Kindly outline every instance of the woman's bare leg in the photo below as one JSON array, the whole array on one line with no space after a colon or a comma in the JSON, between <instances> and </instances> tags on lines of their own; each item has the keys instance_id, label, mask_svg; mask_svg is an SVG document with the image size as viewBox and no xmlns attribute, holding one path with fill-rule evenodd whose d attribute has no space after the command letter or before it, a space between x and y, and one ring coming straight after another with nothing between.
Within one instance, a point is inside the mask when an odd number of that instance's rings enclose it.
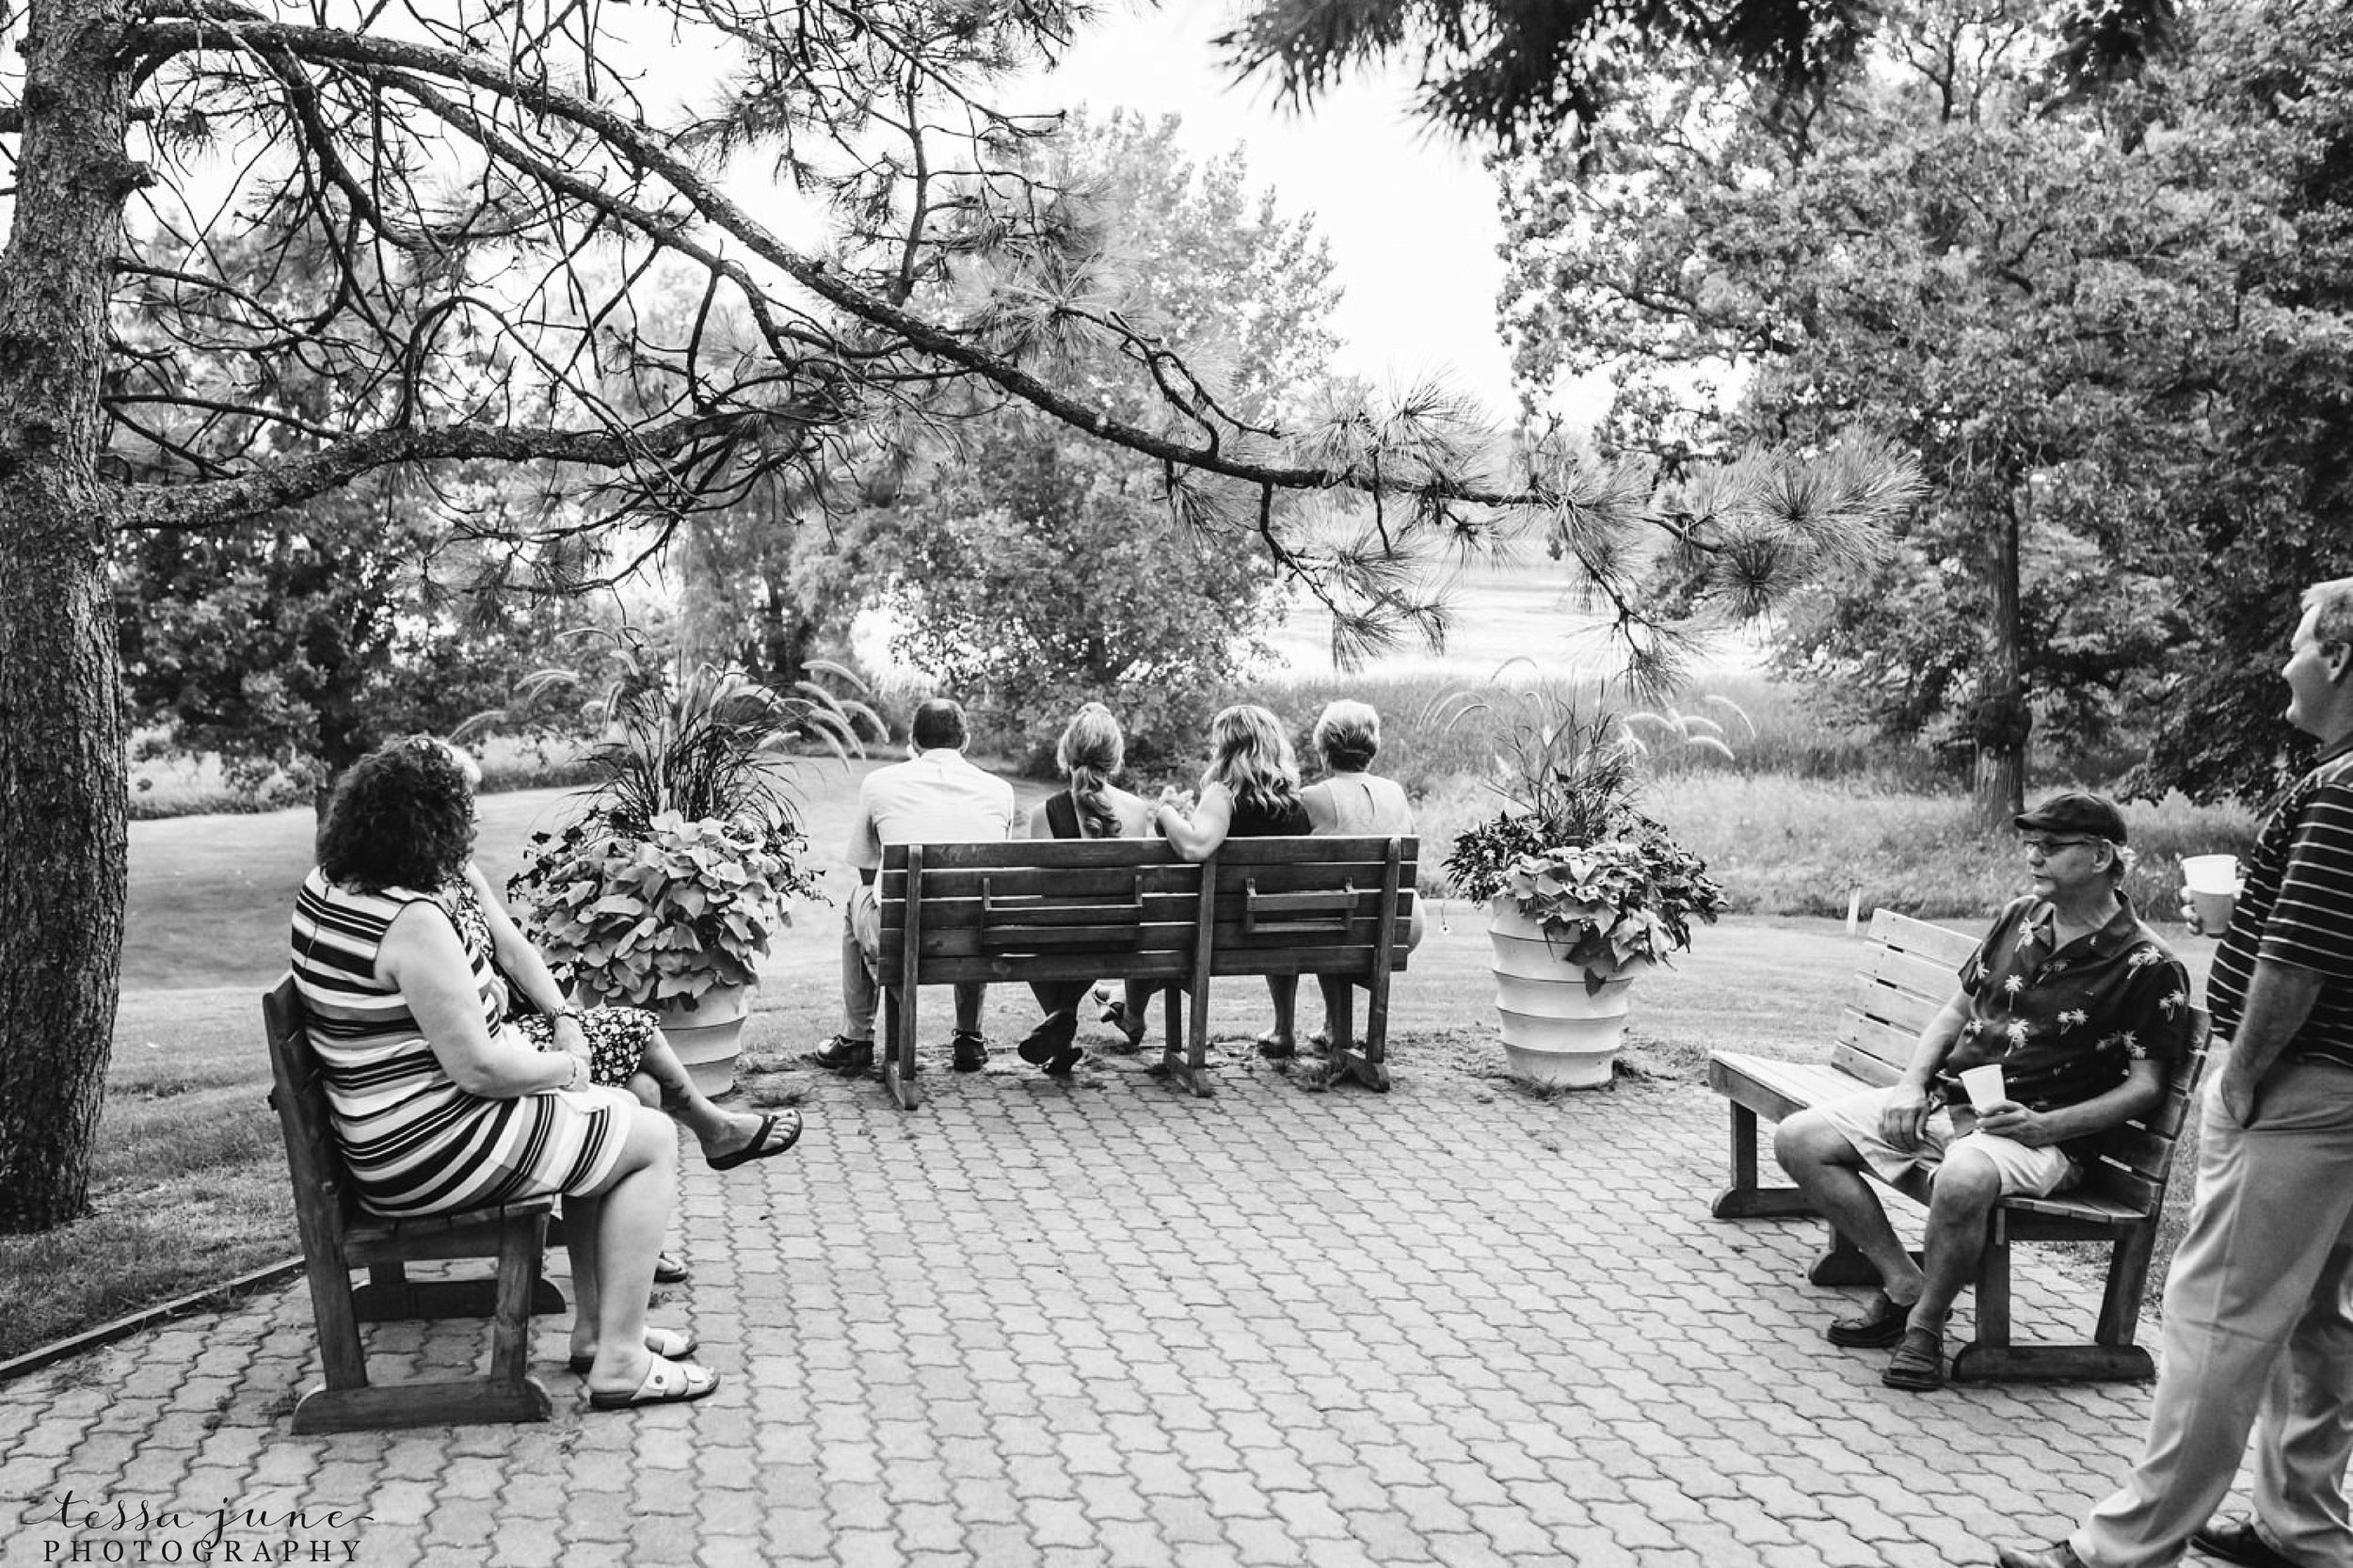
<instances>
[{"instance_id":1,"label":"woman's bare leg","mask_svg":"<svg viewBox=\"0 0 2353 1568\"><path fill-rule=\"evenodd\" d=\"M688 1072L663 1033L655 1030L629 1086L640 1099L658 1106L696 1137L706 1156L725 1155L742 1149L757 1135L762 1120L759 1114L730 1112L720 1108L696 1088Z\"/></svg>"},{"instance_id":2,"label":"woman's bare leg","mask_svg":"<svg viewBox=\"0 0 2353 1568\"><path fill-rule=\"evenodd\" d=\"M621 1159L604 1185L585 1198L568 1197L567 1238L575 1266L576 1341L580 1323L594 1323L595 1361L587 1379L591 1392L630 1393L640 1387L651 1366L646 1343L646 1313L657 1255L676 1200L676 1139L672 1124L662 1114L639 1107L632 1113Z\"/></svg>"},{"instance_id":3,"label":"woman's bare leg","mask_svg":"<svg viewBox=\"0 0 2353 1568\"><path fill-rule=\"evenodd\" d=\"M1274 1014L1273 1029L1257 1037L1261 1055L1289 1056L1295 1052L1295 1013L1299 983L1296 974L1270 974L1266 978Z\"/></svg>"}]
</instances>

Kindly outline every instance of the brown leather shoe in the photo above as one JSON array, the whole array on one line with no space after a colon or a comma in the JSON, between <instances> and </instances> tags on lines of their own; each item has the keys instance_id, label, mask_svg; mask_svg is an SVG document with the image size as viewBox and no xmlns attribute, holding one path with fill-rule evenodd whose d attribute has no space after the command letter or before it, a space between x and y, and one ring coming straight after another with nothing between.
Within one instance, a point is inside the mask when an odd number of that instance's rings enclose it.
<instances>
[{"instance_id":1,"label":"brown leather shoe","mask_svg":"<svg viewBox=\"0 0 2353 1568\"><path fill-rule=\"evenodd\" d=\"M1832 1344L1847 1348L1892 1349L1903 1338L1912 1306L1894 1302L1883 1290L1875 1291L1862 1315L1833 1320L1825 1334Z\"/></svg>"},{"instance_id":2,"label":"brown leather shoe","mask_svg":"<svg viewBox=\"0 0 2353 1568\"><path fill-rule=\"evenodd\" d=\"M2250 1568L2300 1568L2294 1560L2279 1551L2261 1536L2252 1518L2242 1515L2222 1522L2211 1521L2191 1535L2191 1546L2206 1555Z\"/></svg>"},{"instance_id":3,"label":"brown leather shoe","mask_svg":"<svg viewBox=\"0 0 2353 1568\"><path fill-rule=\"evenodd\" d=\"M2006 1548L1999 1551L1996 1560L2000 1568L2088 1568L2066 1542L2061 1541L2046 1548Z\"/></svg>"},{"instance_id":4,"label":"brown leather shoe","mask_svg":"<svg viewBox=\"0 0 2353 1568\"><path fill-rule=\"evenodd\" d=\"M820 1069L847 1076L860 1075L871 1069L873 1062L873 1046L871 1040L857 1041L840 1034L828 1040L823 1048L806 1054L806 1060Z\"/></svg>"},{"instance_id":5,"label":"brown leather shoe","mask_svg":"<svg viewBox=\"0 0 2353 1568\"><path fill-rule=\"evenodd\" d=\"M1924 1329L1905 1328L1882 1373L1882 1383L1888 1386L1915 1391L1934 1391L1945 1386L1946 1373L1941 1336Z\"/></svg>"}]
</instances>

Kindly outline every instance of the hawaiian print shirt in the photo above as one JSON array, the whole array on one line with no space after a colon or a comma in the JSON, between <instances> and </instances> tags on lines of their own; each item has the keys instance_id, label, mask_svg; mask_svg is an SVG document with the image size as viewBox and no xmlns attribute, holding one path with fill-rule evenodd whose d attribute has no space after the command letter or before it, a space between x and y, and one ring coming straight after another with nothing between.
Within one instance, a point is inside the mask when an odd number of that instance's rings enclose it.
<instances>
[{"instance_id":1,"label":"hawaiian print shirt","mask_svg":"<svg viewBox=\"0 0 2353 1568\"><path fill-rule=\"evenodd\" d=\"M2135 1060L2153 1059L2171 1068L2185 1059L2192 1037L2192 997L2185 968L2161 939L2145 927L2120 893L2120 911L2105 927L2057 950L2054 908L2029 896L2009 904L1959 974L1970 1015L1936 1079L1949 1102L1966 1103L1957 1082L1960 1071L1990 1062L2002 1065L2007 1097L2038 1112L2080 1104L2123 1082Z\"/></svg>"}]
</instances>

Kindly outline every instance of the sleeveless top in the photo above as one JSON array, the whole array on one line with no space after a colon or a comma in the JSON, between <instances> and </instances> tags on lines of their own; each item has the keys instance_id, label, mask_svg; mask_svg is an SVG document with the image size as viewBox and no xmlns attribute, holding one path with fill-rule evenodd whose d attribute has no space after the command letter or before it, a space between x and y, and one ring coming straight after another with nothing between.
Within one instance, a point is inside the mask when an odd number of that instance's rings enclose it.
<instances>
[{"instance_id":1,"label":"sleeveless top","mask_svg":"<svg viewBox=\"0 0 2353 1568\"><path fill-rule=\"evenodd\" d=\"M1294 795L1287 809L1268 809L1253 802L1248 802L1228 788L1234 803L1226 837L1237 838L1289 836L1307 836L1312 830L1305 806Z\"/></svg>"},{"instance_id":2,"label":"sleeveless top","mask_svg":"<svg viewBox=\"0 0 2353 1568\"><path fill-rule=\"evenodd\" d=\"M1360 773L1336 774L1310 789L1321 791L1333 808L1334 824L1327 831L1332 836L1403 836L1415 833L1410 807L1402 788L1393 779Z\"/></svg>"},{"instance_id":3,"label":"sleeveless top","mask_svg":"<svg viewBox=\"0 0 2353 1568\"><path fill-rule=\"evenodd\" d=\"M1048 798L1045 806L1050 835L1056 840L1073 840L1085 838L1084 824L1079 813L1076 801L1065 790Z\"/></svg>"},{"instance_id":4,"label":"sleeveless top","mask_svg":"<svg viewBox=\"0 0 2353 1568\"><path fill-rule=\"evenodd\" d=\"M375 979L378 952L392 922L412 904L429 903L452 914L446 900L403 888L372 892L337 886L314 869L302 884L292 920L292 970L306 1014L307 1033L323 1067L325 1092L338 1142L365 1208L389 1216L449 1212L595 1188L616 1163L628 1132L628 1095L615 1090L552 1091L499 1100L469 1094L449 1078L398 990ZM456 920L482 1001L485 1028L497 1034L506 996L489 960L486 927Z\"/></svg>"}]
</instances>

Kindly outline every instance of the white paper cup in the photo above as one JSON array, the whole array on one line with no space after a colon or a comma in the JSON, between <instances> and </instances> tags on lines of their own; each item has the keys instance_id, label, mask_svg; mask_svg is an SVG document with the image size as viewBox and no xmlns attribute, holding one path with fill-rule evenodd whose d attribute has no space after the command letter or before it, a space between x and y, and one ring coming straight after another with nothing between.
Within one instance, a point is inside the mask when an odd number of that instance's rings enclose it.
<instances>
[{"instance_id":1,"label":"white paper cup","mask_svg":"<svg viewBox=\"0 0 2353 1568\"><path fill-rule=\"evenodd\" d=\"M2192 893L2221 893L2236 896L2241 881L2235 856L2224 854L2186 856L2182 863L2185 884Z\"/></svg>"},{"instance_id":2,"label":"white paper cup","mask_svg":"<svg viewBox=\"0 0 2353 1568\"><path fill-rule=\"evenodd\" d=\"M2242 883L2235 856L2228 855L2210 855L2185 857L2182 864L2185 885L2201 929L2207 934L2218 936L2227 930Z\"/></svg>"},{"instance_id":3,"label":"white paper cup","mask_svg":"<svg viewBox=\"0 0 2353 1568\"><path fill-rule=\"evenodd\" d=\"M1999 1064L1987 1064L1963 1070L1959 1075L1959 1080L1973 1108L1982 1112L2004 1101L2006 1097L2003 1071Z\"/></svg>"}]
</instances>

